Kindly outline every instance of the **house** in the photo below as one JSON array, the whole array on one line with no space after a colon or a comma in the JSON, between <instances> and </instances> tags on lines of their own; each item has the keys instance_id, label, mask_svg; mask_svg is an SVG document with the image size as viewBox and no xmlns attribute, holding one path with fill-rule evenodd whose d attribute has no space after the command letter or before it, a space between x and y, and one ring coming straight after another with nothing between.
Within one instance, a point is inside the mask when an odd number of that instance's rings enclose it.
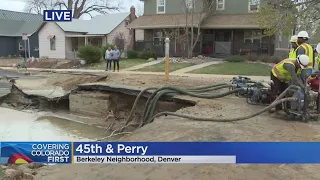
<instances>
[{"instance_id":1,"label":"house","mask_svg":"<svg viewBox=\"0 0 320 180\"><path fill-rule=\"evenodd\" d=\"M127 25L132 22L137 18L135 14L135 8L131 7L129 12L100 15L96 16L89 20L74 19L70 22L45 22L39 30L39 41L40 49L39 47L40 57L45 57L57 59L73 59L77 58L77 52L79 47L87 45L104 46L108 44L115 44L122 50L131 49L133 42L132 34L133 30L128 29Z\"/></svg>"},{"instance_id":2,"label":"house","mask_svg":"<svg viewBox=\"0 0 320 180\"><path fill-rule=\"evenodd\" d=\"M27 13L17 12L5 10L0 10L0 57L19 56L19 51L25 49L29 51L30 57L39 57L39 53L38 48L39 48L38 41L38 30L41 25L43 21L43 17L40 15ZM22 34L26 32L29 40L25 43L22 39Z\"/></svg>"},{"instance_id":3,"label":"house","mask_svg":"<svg viewBox=\"0 0 320 180\"><path fill-rule=\"evenodd\" d=\"M203 21L201 25L201 34L194 49L194 55L200 54L217 57L226 56L234 54L238 54L255 53L273 55L276 50L285 48L287 53L289 43L287 37L275 36L263 36L263 29L261 29L257 21L259 6L259 0L216 0L215 13ZM192 23L194 27L197 27L198 19L202 10L200 0L195 1L191 0L144 0L144 15L139 18L127 27L135 29L135 49L138 51L145 49L154 49L159 56L163 56L164 52L163 43L168 31L172 31L177 32L171 37L170 46L170 56L180 56L186 52L186 42L183 38L187 21L190 28ZM195 8L194 12L193 21L191 15L186 16L186 8ZM192 7L192 2L195 3Z\"/></svg>"}]
</instances>

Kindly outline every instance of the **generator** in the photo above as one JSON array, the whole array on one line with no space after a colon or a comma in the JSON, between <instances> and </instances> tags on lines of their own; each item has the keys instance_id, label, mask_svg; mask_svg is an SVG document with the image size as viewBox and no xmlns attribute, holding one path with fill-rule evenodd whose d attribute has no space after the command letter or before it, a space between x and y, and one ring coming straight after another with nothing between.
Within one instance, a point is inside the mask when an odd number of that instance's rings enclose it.
<instances>
[{"instance_id":1,"label":"generator","mask_svg":"<svg viewBox=\"0 0 320 180\"><path fill-rule=\"evenodd\" d=\"M239 77L233 77L233 79L229 82L231 82L231 86L230 90L238 89L240 88L241 90L236 92L235 95L235 96L242 97L247 97L248 93L248 89L249 85L255 83L255 82L250 79L250 78L242 76L237 76Z\"/></svg>"},{"instance_id":2,"label":"generator","mask_svg":"<svg viewBox=\"0 0 320 180\"><path fill-rule=\"evenodd\" d=\"M257 82L251 85L249 85L247 92L247 103L255 105L268 105L272 103L272 98L271 87L270 85L265 83L262 81L258 82Z\"/></svg>"},{"instance_id":3,"label":"generator","mask_svg":"<svg viewBox=\"0 0 320 180\"><path fill-rule=\"evenodd\" d=\"M283 109L291 118L296 119L300 119L304 122L307 122L311 120L317 120L320 114L320 108L319 104L320 100L320 73L316 71L316 73L311 74L305 82L305 85L304 89L300 87L296 87L291 89L287 92L285 97L294 97L297 99L294 101L288 102L284 102L283 105Z\"/></svg>"}]
</instances>

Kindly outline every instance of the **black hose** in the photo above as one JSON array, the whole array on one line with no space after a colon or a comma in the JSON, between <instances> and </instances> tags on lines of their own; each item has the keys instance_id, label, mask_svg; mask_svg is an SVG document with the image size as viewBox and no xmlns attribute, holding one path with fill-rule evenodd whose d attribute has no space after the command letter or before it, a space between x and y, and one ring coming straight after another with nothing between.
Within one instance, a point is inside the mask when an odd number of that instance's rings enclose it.
<instances>
[{"instance_id":1,"label":"black hose","mask_svg":"<svg viewBox=\"0 0 320 180\"><path fill-rule=\"evenodd\" d=\"M294 89L297 87L293 85L291 85L285 90L277 97L275 101L268 106L262 109L262 110L250 115L242 117L225 119L206 118L199 117L186 115L172 112L161 112L155 115L147 121L150 122L151 122L157 117L165 115L170 115L180 117L187 118L200 121L207 121L224 122L228 122L239 121L249 119L256 116L261 114L264 112L269 110L277 105L287 101L294 101L297 99L293 97L282 99L280 98L283 98L289 90ZM280 99L282 100L279 100Z\"/></svg>"},{"instance_id":2,"label":"black hose","mask_svg":"<svg viewBox=\"0 0 320 180\"><path fill-rule=\"evenodd\" d=\"M128 116L126 121L126 125L130 123L130 122L133 118L133 114L135 110L138 103L138 102L145 92L149 91L150 90L155 90L160 88L152 87L151 88L147 88L142 90L138 95L135 100L129 115ZM191 91L203 90L216 87L227 85L226 83L220 83L222 84L211 85L198 88L188 89ZM146 108L148 104L148 100L147 102L144 109L146 109ZM174 95L176 94L171 94ZM152 94L151 95L152 97ZM148 99L149 101L149 98Z\"/></svg>"},{"instance_id":3,"label":"black hose","mask_svg":"<svg viewBox=\"0 0 320 180\"><path fill-rule=\"evenodd\" d=\"M141 120L143 122L145 122L148 117L148 115L150 110L149 109L153 99L158 93L164 90L170 90L180 92L185 92L189 90L182 90L178 88L167 86L169 87L163 87L158 89L151 94L148 99L144 107L143 114ZM199 88L199 89L203 89L203 91L206 91L206 89L210 89L210 90L215 87L219 89L223 86L224 87L225 85L218 84L218 85L207 86L205 87ZM192 91L197 90L197 89L192 89ZM235 91L231 91L231 93ZM207 97L202 97L205 98Z\"/></svg>"},{"instance_id":4,"label":"black hose","mask_svg":"<svg viewBox=\"0 0 320 180\"><path fill-rule=\"evenodd\" d=\"M147 106L145 110L144 111L141 122L144 123L145 123L146 119L152 117L156 107L155 107L162 96L169 93L173 95L180 94L185 94L190 95L194 97L207 98L213 97L213 99L215 95L212 96L211 94L189 94L184 92L188 92L188 90L183 90L176 88L172 87L168 87L167 89L160 91L159 91L151 101L147 101L146 106ZM200 92L203 92L216 90L228 87L231 85L221 85L223 86L208 87L207 89L197 90L193 90L188 93ZM235 91L230 91L232 92L227 92L227 95L232 93ZM149 115L150 113L151 110L151 115Z\"/></svg>"},{"instance_id":5,"label":"black hose","mask_svg":"<svg viewBox=\"0 0 320 180\"><path fill-rule=\"evenodd\" d=\"M230 91L224 92L224 93L209 95L202 95L193 93L186 91L181 90L176 88L172 88L170 89L175 90L185 95L189 95L193 97L202 98L212 99L219 98L229 95L241 90L242 89L237 89ZM154 117L154 113L157 101L158 101L161 96L162 95L155 97L154 103L147 109L146 115L144 119L141 120L144 122L140 123L143 125L146 124L150 122L149 120L153 115Z\"/></svg>"},{"instance_id":6,"label":"black hose","mask_svg":"<svg viewBox=\"0 0 320 180\"><path fill-rule=\"evenodd\" d=\"M295 101L298 99L294 97L289 97L291 98L285 98L277 101L259 111L250 115L244 116L243 117L231 118L220 119L212 118L203 118L201 117L188 115L176 113L174 112L161 112L152 117L149 121L150 122L151 122L156 118L165 115L165 116L169 115L179 117L190 119L198 121L205 121L224 122L232 122L245 120L250 119L263 113L264 112L265 112L279 104L290 101Z\"/></svg>"}]
</instances>

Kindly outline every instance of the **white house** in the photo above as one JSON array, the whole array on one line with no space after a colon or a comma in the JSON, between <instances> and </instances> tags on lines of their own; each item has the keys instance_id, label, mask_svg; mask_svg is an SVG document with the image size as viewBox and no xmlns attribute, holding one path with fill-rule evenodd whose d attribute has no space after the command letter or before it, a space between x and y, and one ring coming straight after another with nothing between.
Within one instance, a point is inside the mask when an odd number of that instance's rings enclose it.
<instances>
[{"instance_id":1,"label":"white house","mask_svg":"<svg viewBox=\"0 0 320 180\"><path fill-rule=\"evenodd\" d=\"M130 12L109 14L96 16L89 20L74 19L70 22L46 22L40 27L39 34L39 53L40 57L45 57L57 59L72 59L76 58L77 51L79 47L90 44L100 46L104 46L107 44L116 44L121 49L133 48L132 47L134 40L134 31L126 27L137 18L135 14L135 8L131 6Z\"/></svg>"}]
</instances>

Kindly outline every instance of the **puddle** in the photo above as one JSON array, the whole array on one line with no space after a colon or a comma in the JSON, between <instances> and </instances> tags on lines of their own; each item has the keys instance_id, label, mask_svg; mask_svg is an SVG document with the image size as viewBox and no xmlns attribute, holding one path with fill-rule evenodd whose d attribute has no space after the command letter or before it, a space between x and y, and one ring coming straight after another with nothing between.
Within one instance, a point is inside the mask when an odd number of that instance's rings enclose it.
<instances>
[{"instance_id":1,"label":"puddle","mask_svg":"<svg viewBox=\"0 0 320 180\"><path fill-rule=\"evenodd\" d=\"M105 130L101 128L96 127L71 121L57 118L49 117L41 118L39 113L32 113L22 112L10 109L0 108L0 141L91 141L105 136Z\"/></svg>"}]
</instances>

